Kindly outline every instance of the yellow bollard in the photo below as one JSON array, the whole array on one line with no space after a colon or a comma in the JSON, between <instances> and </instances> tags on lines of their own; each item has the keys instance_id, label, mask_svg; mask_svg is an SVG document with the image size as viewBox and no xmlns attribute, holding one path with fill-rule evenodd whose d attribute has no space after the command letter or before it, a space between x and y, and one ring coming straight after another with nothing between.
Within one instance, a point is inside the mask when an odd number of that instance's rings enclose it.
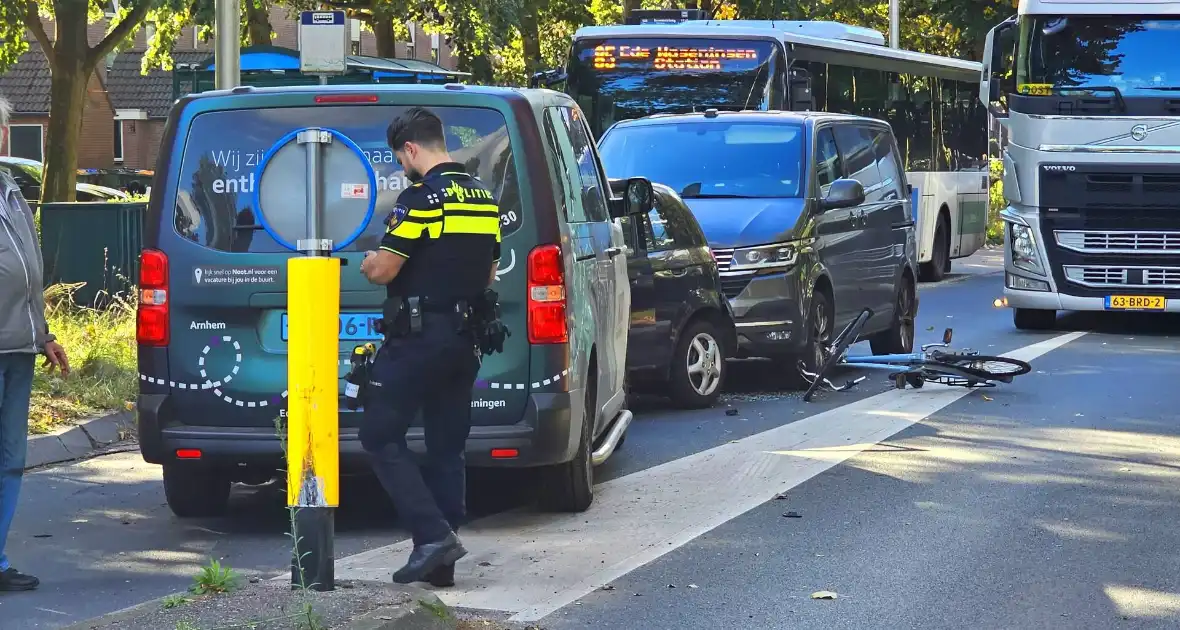
<instances>
[{"instance_id":1,"label":"yellow bollard","mask_svg":"<svg viewBox=\"0 0 1180 630\"><path fill-rule=\"evenodd\" d=\"M339 504L338 349L341 263L339 259L324 256L292 257L288 262L288 413L287 434L288 456L288 505L294 509L295 551L292 561L292 584L316 590L332 590L334 586L334 510Z\"/></svg>"}]
</instances>

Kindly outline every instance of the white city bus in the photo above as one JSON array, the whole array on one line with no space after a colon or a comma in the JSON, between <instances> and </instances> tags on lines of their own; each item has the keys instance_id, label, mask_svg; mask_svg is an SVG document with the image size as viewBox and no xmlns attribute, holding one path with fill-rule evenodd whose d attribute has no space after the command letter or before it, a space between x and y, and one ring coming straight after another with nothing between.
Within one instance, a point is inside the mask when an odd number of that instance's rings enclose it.
<instances>
[{"instance_id":1,"label":"white city bus","mask_svg":"<svg viewBox=\"0 0 1180 630\"><path fill-rule=\"evenodd\" d=\"M916 217L920 236L919 255L924 279L939 280L949 271L951 259L968 256L982 246L986 236L988 191L986 111L978 101L980 63L889 48L877 31L831 22L756 21L689 21L678 23L585 27L576 31L567 68L538 80L551 85L565 81L565 90L579 102L597 136L616 121L663 113L681 113L713 108L724 110L815 110L856 114L890 122L907 163L907 177L918 198Z\"/></svg>"}]
</instances>

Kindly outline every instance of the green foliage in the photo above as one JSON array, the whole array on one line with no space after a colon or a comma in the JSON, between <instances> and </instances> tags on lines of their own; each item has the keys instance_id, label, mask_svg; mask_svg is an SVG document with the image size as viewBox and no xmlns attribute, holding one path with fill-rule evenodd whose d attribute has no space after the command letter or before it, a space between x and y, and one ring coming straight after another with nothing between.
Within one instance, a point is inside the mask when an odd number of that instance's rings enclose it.
<instances>
[{"instance_id":1,"label":"green foliage","mask_svg":"<svg viewBox=\"0 0 1180 630\"><path fill-rule=\"evenodd\" d=\"M994 159L990 161L990 180L988 218L986 237L989 244L998 245L1003 243L1004 231L1003 223L999 214L1007 205L1003 189L1003 165L1002 160Z\"/></svg>"},{"instance_id":2,"label":"green foliage","mask_svg":"<svg viewBox=\"0 0 1180 630\"><path fill-rule=\"evenodd\" d=\"M209 564L202 568L200 572L193 578L193 585L189 590L198 595L208 595L226 593L236 588L238 581L238 576L231 568L222 566L218 560L211 558Z\"/></svg>"},{"instance_id":3,"label":"green foliage","mask_svg":"<svg viewBox=\"0 0 1180 630\"><path fill-rule=\"evenodd\" d=\"M184 595L174 594L163 599L161 606L164 609L171 609L183 606L191 602L191 600Z\"/></svg>"},{"instance_id":4,"label":"green foliage","mask_svg":"<svg viewBox=\"0 0 1180 630\"><path fill-rule=\"evenodd\" d=\"M45 433L60 425L99 413L132 408L138 385L135 330L136 308L134 298L118 293L110 297L110 304L102 310L75 306L72 295L81 285L56 284L46 288L45 295L48 325L69 355L72 371L68 379L39 370L35 378L31 401L29 425L31 433Z\"/></svg>"}]
</instances>

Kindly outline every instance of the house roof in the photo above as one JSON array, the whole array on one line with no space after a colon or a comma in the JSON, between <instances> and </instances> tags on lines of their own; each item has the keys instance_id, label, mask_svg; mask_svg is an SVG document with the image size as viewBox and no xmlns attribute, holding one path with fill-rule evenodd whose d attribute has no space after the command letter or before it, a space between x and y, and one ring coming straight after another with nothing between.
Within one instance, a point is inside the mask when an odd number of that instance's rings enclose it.
<instances>
[{"instance_id":1,"label":"house roof","mask_svg":"<svg viewBox=\"0 0 1180 630\"><path fill-rule=\"evenodd\" d=\"M30 47L8 71L0 75L0 93L10 101L13 114L48 114L50 107L51 78L49 64L39 44L32 42Z\"/></svg>"},{"instance_id":2,"label":"house roof","mask_svg":"<svg viewBox=\"0 0 1180 630\"><path fill-rule=\"evenodd\" d=\"M126 51L116 56L111 67L107 73L106 82L112 104L115 109L134 109L147 111L149 117L158 118L166 117L174 102L173 83L173 72L153 69L146 75L141 74L141 65L144 54L142 51ZM209 57L209 52L187 51L179 51L172 54L175 64L189 64L200 63Z\"/></svg>"}]
</instances>

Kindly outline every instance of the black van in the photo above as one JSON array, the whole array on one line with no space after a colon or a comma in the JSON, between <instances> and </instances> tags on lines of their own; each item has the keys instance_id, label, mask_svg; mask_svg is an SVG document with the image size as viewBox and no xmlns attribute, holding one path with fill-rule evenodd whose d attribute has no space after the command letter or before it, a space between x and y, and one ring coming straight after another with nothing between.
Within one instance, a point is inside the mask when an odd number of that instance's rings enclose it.
<instances>
[{"instance_id":1,"label":"black van","mask_svg":"<svg viewBox=\"0 0 1180 630\"><path fill-rule=\"evenodd\" d=\"M260 228L251 197L263 153L287 133L309 125L335 129L359 144L376 170L378 218L408 184L383 136L389 121L408 106L429 106L443 119L452 156L494 189L501 202L503 256L495 287L501 296L503 319L512 332L503 353L486 357L476 387L467 459L471 466L541 467L541 505L561 511L584 511L593 499L593 466L605 460L622 439L632 417L625 407L624 379L630 298L622 231L613 219L650 210L652 184L640 178L628 183L625 196L614 197L579 107L560 92L462 86L369 85L277 88L240 88L185 97L175 106L168 119L144 232L138 322L140 380L139 439L144 460L162 465L167 502L178 516L206 516L224 512L232 482L263 483L285 465L276 426L286 413L286 260L292 255ZM379 339L372 324L380 311L385 289L369 285L357 270L364 251L376 248L384 228L377 219L342 253L340 377L346 373L347 354L356 344ZM340 405L341 467L368 470L357 434L359 415ZM411 448L423 450L422 433L417 424L409 436Z\"/></svg>"}]
</instances>

